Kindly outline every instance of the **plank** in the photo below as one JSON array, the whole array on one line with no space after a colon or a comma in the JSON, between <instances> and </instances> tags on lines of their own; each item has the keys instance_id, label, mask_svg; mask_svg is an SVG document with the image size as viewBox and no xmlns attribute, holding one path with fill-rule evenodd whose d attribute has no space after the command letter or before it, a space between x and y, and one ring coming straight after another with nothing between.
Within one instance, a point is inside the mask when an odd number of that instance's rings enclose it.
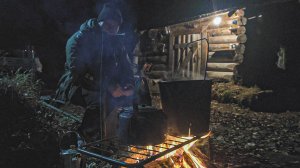
<instances>
[{"instance_id":1,"label":"plank","mask_svg":"<svg viewBox=\"0 0 300 168\"><path fill-rule=\"evenodd\" d=\"M235 73L231 72L219 72L211 71L207 71L207 77L211 79L224 79L229 80L229 81L233 79L233 74Z\"/></svg>"},{"instance_id":2,"label":"plank","mask_svg":"<svg viewBox=\"0 0 300 168\"><path fill-rule=\"evenodd\" d=\"M247 36L244 34L240 35L237 36L235 35L219 36L213 37L209 37L209 39L208 39L210 44L217 44L232 43L245 43L247 40Z\"/></svg>"},{"instance_id":3,"label":"plank","mask_svg":"<svg viewBox=\"0 0 300 168\"><path fill-rule=\"evenodd\" d=\"M208 63L207 66L207 71L211 71L226 72L233 72L236 65L238 65L238 63Z\"/></svg>"},{"instance_id":4,"label":"plank","mask_svg":"<svg viewBox=\"0 0 300 168\"><path fill-rule=\"evenodd\" d=\"M210 29L207 30L210 37L211 36L218 36L233 35L238 35L245 34L246 32L246 28L243 26L241 26L237 28L227 27L220 28Z\"/></svg>"}]
</instances>

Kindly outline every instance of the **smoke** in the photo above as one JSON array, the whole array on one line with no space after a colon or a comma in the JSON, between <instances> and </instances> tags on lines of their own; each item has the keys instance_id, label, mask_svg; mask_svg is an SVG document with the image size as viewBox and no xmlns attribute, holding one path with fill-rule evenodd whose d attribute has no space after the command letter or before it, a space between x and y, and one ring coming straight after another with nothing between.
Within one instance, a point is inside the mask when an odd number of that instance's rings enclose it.
<instances>
[{"instance_id":1,"label":"smoke","mask_svg":"<svg viewBox=\"0 0 300 168\"><path fill-rule=\"evenodd\" d=\"M123 19L123 22L120 28L120 33L125 33L125 35L123 39L123 41L131 59L133 59L131 54L133 51L138 41L138 35L136 31L137 24L136 9L137 7L136 0L97 0L95 4L95 8L94 8L96 13L99 14L102 9L104 4L107 3L114 3L115 6L121 11Z\"/></svg>"}]
</instances>

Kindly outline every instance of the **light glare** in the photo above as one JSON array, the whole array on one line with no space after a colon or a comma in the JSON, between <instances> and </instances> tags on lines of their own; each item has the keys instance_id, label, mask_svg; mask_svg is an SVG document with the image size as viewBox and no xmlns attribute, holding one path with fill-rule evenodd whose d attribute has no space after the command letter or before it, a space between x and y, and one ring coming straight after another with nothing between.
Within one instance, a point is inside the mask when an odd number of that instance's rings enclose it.
<instances>
[{"instance_id":1,"label":"light glare","mask_svg":"<svg viewBox=\"0 0 300 168\"><path fill-rule=\"evenodd\" d=\"M216 19L215 17L213 21L214 25L218 26L219 24L220 26L220 24L222 20L222 18L220 17L216 17Z\"/></svg>"}]
</instances>

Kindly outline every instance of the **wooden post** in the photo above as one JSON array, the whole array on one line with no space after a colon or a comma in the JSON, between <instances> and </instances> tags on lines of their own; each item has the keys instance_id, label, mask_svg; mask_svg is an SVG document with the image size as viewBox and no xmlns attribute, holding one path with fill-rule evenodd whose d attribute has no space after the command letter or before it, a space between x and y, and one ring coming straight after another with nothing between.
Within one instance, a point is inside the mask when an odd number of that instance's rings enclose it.
<instances>
[{"instance_id":1,"label":"wooden post","mask_svg":"<svg viewBox=\"0 0 300 168\"><path fill-rule=\"evenodd\" d=\"M196 51L196 55L193 55L195 56L191 59L191 63L192 69L191 68L192 74L192 79L195 79L197 74L197 65L199 53L198 48L198 44L197 42ZM197 34L193 34L192 37L192 41L199 39L197 38Z\"/></svg>"},{"instance_id":2,"label":"wooden post","mask_svg":"<svg viewBox=\"0 0 300 168\"><path fill-rule=\"evenodd\" d=\"M174 77L174 69L175 63L174 65L175 59L174 48L175 40L175 36L171 34L170 33L169 40L169 61L168 68L170 72L171 70L171 77Z\"/></svg>"},{"instance_id":3,"label":"wooden post","mask_svg":"<svg viewBox=\"0 0 300 168\"><path fill-rule=\"evenodd\" d=\"M197 51L196 48L192 47L194 48L190 49L187 55L183 61L182 62L181 67L180 65L180 70L178 71L181 71L185 69L188 69L188 65L189 65L191 59L192 59L196 52Z\"/></svg>"},{"instance_id":4,"label":"wooden post","mask_svg":"<svg viewBox=\"0 0 300 168\"><path fill-rule=\"evenodd\" d=\"M185 59L186 55L186 48L182 48L184 49L181 49L181 57L180 61L181 59L180 64L183 64L183 60ZM182 35L181 38L182 36L182 41L180 42L185 43L186 43L186 35ZM184 77L184 70L183 72L179 72L182 73L182 77Z\"/></svg>"},{"instance_id":5,"label":"wooden post","mask_svg":"<svg viewBox=\"0 0 300 168\"><path fill-rule=\"evenodd\" d=\"M208 42L205 40L201 40L201 61L200 74L204 76L205 78L206 74L206 66L208 51ZM201 39L203 39L207 38L207 31L205 26L202 30L204 31L201 34Z\"/></svg>"},{"instance_id":6,"label":"wooden post","mask_svg":"<svg viewBox=\"0 0 300 168\"><path fill-rule=\"evenodd\" d=\"M187 47L186 50L186 58L187 62L186 71L186 77L190 77L190 61L193 56L193 53L191 57L188 55L190 52L193 52L193 48ZM187 35L186 40L187 43L190 43L191 41L191 35Z\"/></svg>"},{"instance_id":7,"label":"wooden post","mask_svg":"<svg viewBox=\"0 0 300 168\"><path fill-rule=\"evenodd\" d=\"M180 67L181 63L181 58L182 54L181 53L182 49L180 48L178 48L177 51L177 58L176 62L177 60L176 69L175 71L178 72L178 68ZM177 44L181 44L182 40L182 38L180 34L177 38L178 40ZM180 74L175 74L178 75Z\"/></svg>"},{"instance_id":8,"label":"wooden post","mask_svg":"<svg viewBox=\"0 0 300 168\"><path fill-rule=\"evenodd\" d=\"M201 75L201 68L202 54L202 50L201 45L202 47L202 42L200 41L197 46L198 48L198 52L197 67L197 76L198 74L197 79L199 77L200 79ZM198 39L199 39L203 36L201 34L198 34Z\"/></svg>"}]
</instances>

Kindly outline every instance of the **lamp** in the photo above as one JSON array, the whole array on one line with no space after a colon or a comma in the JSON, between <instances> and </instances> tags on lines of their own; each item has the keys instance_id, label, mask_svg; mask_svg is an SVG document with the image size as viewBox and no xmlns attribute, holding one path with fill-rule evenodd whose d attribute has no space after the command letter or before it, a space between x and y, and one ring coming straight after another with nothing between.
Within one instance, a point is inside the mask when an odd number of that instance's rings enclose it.
<instances>
[{"instance_id":1,"label":"lamp","mask_svg":"<svg viewBox=\"0 0 300 168\"><path fill-rule=\"evenodd\" d=\"M222 21L222 18L218 16L219 17L214 18L213 23L214 25L219 26Z\"/></svg>"}]
</instances>

